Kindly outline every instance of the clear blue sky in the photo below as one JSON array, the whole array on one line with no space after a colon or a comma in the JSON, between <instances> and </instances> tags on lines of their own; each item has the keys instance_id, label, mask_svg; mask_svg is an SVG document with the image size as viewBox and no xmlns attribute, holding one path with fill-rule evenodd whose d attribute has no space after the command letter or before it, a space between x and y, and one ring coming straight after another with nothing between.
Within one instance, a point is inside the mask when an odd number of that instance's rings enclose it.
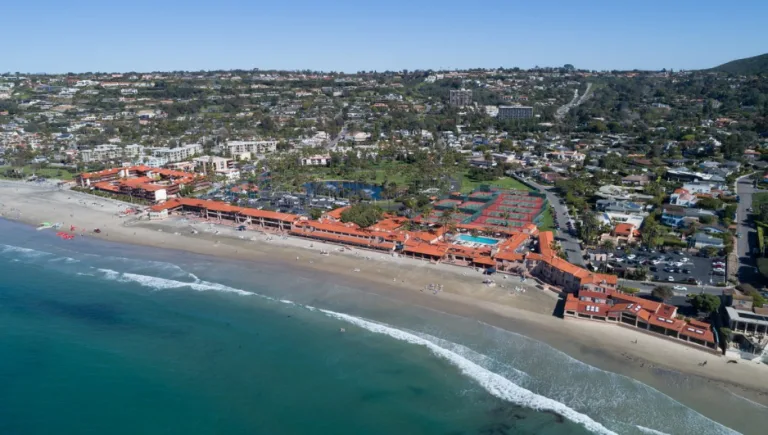
<instances>
[{"instance_id":1,"label":"clear blue sky","mask_svg":"<svg viewBox=\"0 0 768 435\"><path fill-rule=\"evenodd\" d=\"M598 0L586 2L559 0L440 0L347 0L327 1L305 0L236 1L162 0L152 1L38 0L3 2L0 32L0 72L41 72L130 71L275 68L347 71L443 68L560 66L567 63L587 69L697 69L768 52L768 0L744 0L739 2L674 0Z\"/></svg>"}]
</instances>

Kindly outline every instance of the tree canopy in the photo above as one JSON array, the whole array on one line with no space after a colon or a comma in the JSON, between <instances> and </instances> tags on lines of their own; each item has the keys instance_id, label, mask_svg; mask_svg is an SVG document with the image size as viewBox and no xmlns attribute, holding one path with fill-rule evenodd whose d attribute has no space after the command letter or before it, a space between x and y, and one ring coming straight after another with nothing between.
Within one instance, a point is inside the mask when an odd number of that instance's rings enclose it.
<instances>
[{"instance_id":1,"label":"tree canopy","mask_svg":"<svg viewBox=\"0 0 768 435\"><path fill-rule=\"evenodd\" d=\"M382 218L383 212L381 208L375 205L368 203L359 203L352 206L348 209L342 212L341 217L341 221L346 223L351 222L356 224L362 228L368 227L374 224Z\"/></svg>"},{"instance_id":2,"label":"tree canopy","mask_svg":"<svg viewBox=\"0 0 768 435\"><path fill-rule=\"evenodd\" d=\"M716 312L719 308L721 304L720 298L715 295L707 294L703 293L701 294L694 294L688 295L688 301L696 310L700 312L711 313Z\"/></svg>"},{"instance_id":3,"label":"tree canopy","mask_svg":"<svg viewBox=\"0 0 768 435\"><path fill-rule=\"evenodd\" d=\"M651 296L660 300L665 301L669 299L674 296L674 292L670 287L664 286L656 286L651 292Z\"/></svg>"}]
</instances>

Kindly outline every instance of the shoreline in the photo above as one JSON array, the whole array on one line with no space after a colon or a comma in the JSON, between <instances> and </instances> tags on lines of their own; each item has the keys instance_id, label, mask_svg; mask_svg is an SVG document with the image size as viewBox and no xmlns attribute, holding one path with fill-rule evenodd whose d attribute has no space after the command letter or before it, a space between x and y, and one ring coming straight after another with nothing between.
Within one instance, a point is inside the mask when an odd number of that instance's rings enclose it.
<instances>
[{"instance_id":1,"label":"shoreline","mask_svg":"<svg viewBox=\"0 0 768 435\"><path fill-rule=\"evenodd\" d=\"M735 395L764 406L768 405L768 372L753 363L727 364L726 358L626 328L584 320L559 318L552 315L559 298L553 292L536 288L530 278L524 285L518 278L496 279L498 287L482 285L483 275L471 269L389 256L383 253L354 249L338 251L339 246L293 237L270 236L250 231L242 234L232 228L176 218L155 222L143 221L126 225L116 214L123 204L117 201L65 190L59 191L22 183L0 182L0 210L5 219L35 225L42 221L62 222L67 229L72 224L83 228L88 237L114 242L154 247L249 262L292 265L301 274L329 274L334 281L386 298L449 314L472 319L541 341L589 365L636 379L696 409L701 409L700 399L674 396L674 387L666 385L657 372L661 370L704 381L704 384L724 388ZM424 289L430 283L443 284L444 290L435 294ZM526 287L526 293L513 292L514 287ZM330 256L320 255L320 249L328 249ZM699 361L709 361L706 367L698 366ZM97 235L91 230L98 227L103 231ZM191 228L199 229L197 234L192 234Z\"/></svg>"}]
</instances>

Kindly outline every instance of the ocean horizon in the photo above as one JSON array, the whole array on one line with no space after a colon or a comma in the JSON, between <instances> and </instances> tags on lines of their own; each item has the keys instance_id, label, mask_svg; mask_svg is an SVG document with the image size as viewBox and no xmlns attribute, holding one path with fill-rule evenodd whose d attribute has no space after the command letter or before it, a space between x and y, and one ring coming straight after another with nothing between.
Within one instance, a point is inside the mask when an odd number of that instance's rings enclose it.
<instances>
[{"instance_id":1,"label":"ocean horizon","mask_svg":"<svg viewBox=\"0 0 768 435\"><path fill-rule=\"evenodd\" d=\"M540 341L474 320L405 304L321 274L297 269L289 264L234 261L176 251L120 244L81 237L66 241L17 223L0 220L0 270L5 278L0 283L0 353L0 434L94 433L133 434L251 434L255 433L416 434L723 434L736 433L644 383L584 363Z\"/></svg>"}]
</instances>

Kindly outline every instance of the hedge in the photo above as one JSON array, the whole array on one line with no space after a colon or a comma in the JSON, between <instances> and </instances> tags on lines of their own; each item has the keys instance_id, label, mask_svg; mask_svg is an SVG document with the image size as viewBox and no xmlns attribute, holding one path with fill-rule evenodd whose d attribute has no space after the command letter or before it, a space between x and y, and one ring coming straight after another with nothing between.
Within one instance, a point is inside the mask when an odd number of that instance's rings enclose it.
<instances>
[{"instance_id":1,"label":"hedge","mask_svg":"<svg viewBox=\"0 0 768 435\"><path fill-rule=\"evenodd\" d=\"M757 235L759 251L761 256L764 255L765 249L764 230L762 226L758 226L757 229ZM747 242L745 241L745 243L749 243Z\"/></svg>"},{"instance_id":2,"label":"hedge","mask_svg":"<svg viewBox=\"0 0 768 435\"><path fill-rule=\"evenodd\" d=\"M666 246L680 247L684 248L688 247L688 243L684 241L674 238L664 238L663 241L663 245Z\"/></svg>"}]
</instances>

